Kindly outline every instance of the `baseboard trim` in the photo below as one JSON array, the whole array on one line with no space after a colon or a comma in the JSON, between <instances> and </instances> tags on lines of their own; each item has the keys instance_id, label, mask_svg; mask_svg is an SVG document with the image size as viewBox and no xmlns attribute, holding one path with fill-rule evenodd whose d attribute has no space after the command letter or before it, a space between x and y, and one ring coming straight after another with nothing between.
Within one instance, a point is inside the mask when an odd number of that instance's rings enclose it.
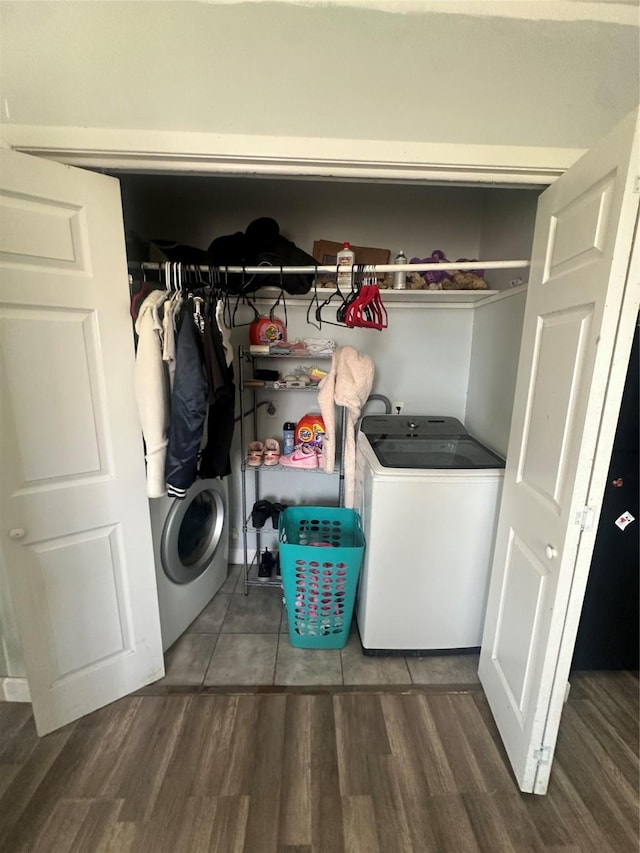
<instances>
[{"instance_id":1,"label":"baseboard trim","mask_svg":"<svg viewBox=\"0 0 640 853\"><path fill-rule=\"evenodd\" d=\"M19 702L30 703L31 699L28 682L26 678L7 677L0 677L0 701L11 702Z\"/></svg>"}]
</instances>

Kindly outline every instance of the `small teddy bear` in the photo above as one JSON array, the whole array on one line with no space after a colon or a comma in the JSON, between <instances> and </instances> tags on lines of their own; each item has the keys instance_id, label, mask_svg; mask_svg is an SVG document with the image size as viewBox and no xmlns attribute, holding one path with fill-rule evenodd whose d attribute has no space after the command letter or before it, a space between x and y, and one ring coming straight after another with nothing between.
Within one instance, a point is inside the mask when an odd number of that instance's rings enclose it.
<instances>
[{"instance_id":1,"label":"small teddy bear","mask_svg":"<svg viewBox=\"0 0 640 853\"><path fill-rule=\"evenodd\" d=\"M427 284L421 274L417 272L408 272L406 278L407 288L413 290L418 290L427 288Z\"/></svg>"},{"instance_id":2,"label":"small teddy bear","mask_svg":"<svg viewBox=\"0 0 640 853\"><path fill-rule=\"evenodd\" d=\"M472 290L487 289L488 286L485 279L471 271L460 271L454 273L451 278L442 281L442 290Z\"/></svg>"},{"instance_id":3,"label":"small teddy bear","mask_svg":"<svg viewBox=\"0 0 640 853\"><path fill-rule=\"evenodd\" d=\"M406 290L416 290L425 289L427 286L421 274L417 272L408 272L406 275ZM386 273L383 279L378 281L380 289L394 289L394 273Z\"/></svg>"}]
</instances>

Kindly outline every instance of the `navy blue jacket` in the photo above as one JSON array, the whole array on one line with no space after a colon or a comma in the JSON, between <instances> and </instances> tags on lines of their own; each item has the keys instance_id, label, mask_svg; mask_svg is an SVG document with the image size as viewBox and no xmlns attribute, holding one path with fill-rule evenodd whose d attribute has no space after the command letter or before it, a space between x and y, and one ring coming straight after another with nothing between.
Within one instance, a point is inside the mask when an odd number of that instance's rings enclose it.
<instances>
[{"instance_id":1,"label":"navy blue jacket","mask_svg":"<svg viewBox=\"0 0 640 853\"><path fill-rule=\"evenodd\" d=\"M198 458L207 408L208 386L204 368L203 349L199 331L196 327L193 316L194 305L189 299L183 310L176 348L176 367L171 402L171 417L165 467L165 477L168 495L183 499L196 478L198 466Z\"/></svg>"}]
</instances>

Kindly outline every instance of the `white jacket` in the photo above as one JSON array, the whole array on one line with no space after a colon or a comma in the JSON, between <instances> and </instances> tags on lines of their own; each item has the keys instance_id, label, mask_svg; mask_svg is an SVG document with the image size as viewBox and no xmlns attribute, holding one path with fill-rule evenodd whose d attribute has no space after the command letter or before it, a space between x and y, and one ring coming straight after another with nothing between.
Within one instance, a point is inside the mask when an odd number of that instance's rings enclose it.
<instances>
[{"instance_id":1,"label":"white jacket","mask_svg":"<svg viewBox=\"0 0 640 853\"><path fill-rule=\"evenodd\" d=\"M170 392L167 371L163 358L162 321L158 310L167 297L167 291L157 290L151 292L143 302L135 325L136 332L139 336L135 368L135 387L140 421L146 448L147 474L147 497L158 498L166 494L165 473L165 462L170 416Z\"/></svg>"}]
</instances>

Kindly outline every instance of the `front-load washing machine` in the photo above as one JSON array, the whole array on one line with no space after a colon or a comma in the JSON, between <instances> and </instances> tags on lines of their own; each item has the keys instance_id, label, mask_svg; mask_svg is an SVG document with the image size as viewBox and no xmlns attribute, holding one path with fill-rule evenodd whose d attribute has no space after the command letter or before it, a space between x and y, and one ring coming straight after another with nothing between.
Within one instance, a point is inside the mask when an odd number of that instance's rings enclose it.
<instances>
[{"instance_id":1,"label":"front-load washing machine","mask_svg":"<svg viewBox=\"0 0 640 853\"><path fill-rule=\"evenodd\" d=\"M361 514L366 544L358 591L356 614L363 649L365 653L430 653L477 648L481 642L498 508L504 472L504 461L469 435L459 420L449 417L408 416L402 415L365 416L361 423L356 463L356 506Z\"/></svg>"},{"instance_id":2,"label":"front-load washing machine","mask_svg":"<svg viewBox=\"0 0 640 853\"><path fill-rule=\"evenodd\" d=\"M203 610L226 580L228 568L228 488L225 480L201 479L193 484L183 499L165 497L149 501L154 551L163 651L170 647Z\"/></svg>"}]
</instances>

